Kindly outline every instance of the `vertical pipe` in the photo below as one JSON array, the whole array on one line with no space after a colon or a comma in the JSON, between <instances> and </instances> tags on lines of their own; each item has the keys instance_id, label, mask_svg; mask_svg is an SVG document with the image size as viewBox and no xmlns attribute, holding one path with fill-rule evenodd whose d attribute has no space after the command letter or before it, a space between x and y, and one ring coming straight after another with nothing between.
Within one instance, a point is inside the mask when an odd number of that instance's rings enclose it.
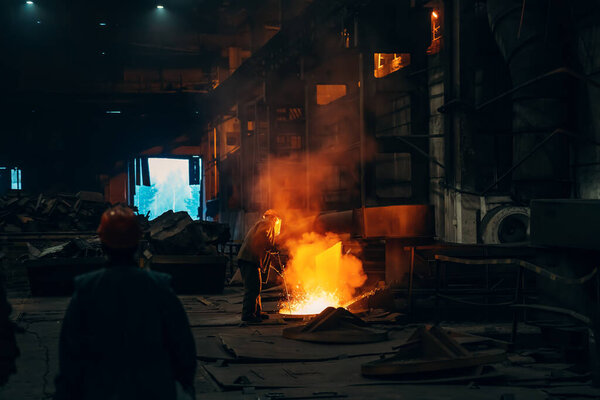
<instances>
[{"instance_id":1,"label":"vertical pipe","mask_svg":"<svg viewBox=\"0 0 600 400\"><path fill-rule=\"evenodd\" d=\"M365 118L365 82L364 59L364 54L361 52L358 57L359 67L359 108L360 130L360 177L362 220L362 234L365 235L365 211L366 199L365 176L365 152L364 148L365 144L366 123Z\"/></svg>"},{"instance_id":2,"label":"vertical pipe","mask_svg":"<svg viewBox=\"0 0 600 400\"><path fill-rule=\"evenodd\" d=\"M452 11L456 4L452 1L448 1L444 3L443 11L444 33L443 44L440 55L443 72L444 104L453 100L453 48L452 33L454 24L453 13ZM444 164L447 167L441 171L443 174L443 183L449 186L455 186L455 179L453 166L455 161L454 146L454 139L452 110L448 110L448 113L443 116L443 126L444 136L443 140ZM455 209L452 197L452 192L448 189L444 189L440 204L442 211L440 214L443 220L442 224L444 232L443 235L444 240L450 242L455 241L455 228L453 224Z\"/></svg>"},{"instance_id":3,"label":"vertical pipe","mask_svg":"<svg viewBox=\"0 0 600 400\"><path fill-rule=\"evenodd\" d=\"M414 274L415 251L415 246L411 247L410 264L409 280L408 297L408 305L409 315L412 316L412 309L413 311L412 302L413 278Z\"/></svg>"},{"instance_id":4,"label":"vertical pipe","mask_svg":"<svg viewBox=\"0 0 600 400\"><path fill-rule=\"evenodd\" d=\"M439 293L440 295L441 264L440 260L436 259L435 262L435 313L434 311L435 317L435 322L436 324L440 322L441 316L439 302L440 298Z\"/></svg>"},{"instance_id":5,"label":"vertical pipe","mask_svg":"<svg viewBox=\"0 0 600 400\"><path fill-rule=\"evenodd\" d=\"M218 180L217 161L217 130L216 125L213 129L213 149L214 155L213 153L214 169L214 195L216 199L218 192L218 183L217 178Z\"/></svg>"},{"instance_id":6,"label":"vertical pipe","mask_svg":"<svg viewBox=\"0 0 600 400\"><path fill-rule=\"evenodd\" d=\"M202 220L206 220L205 206L206 202L205 193L205 181L206 177L205 172L205 166L204 159L201 159L200 168L201 181L200 182L200 205L201 209L200 214L200 219Z\"/></svg>"},{"instance_id":7,"label":"vertical pipe","mask_svg":"<svg viewBox=\"0 0 600 400\"><path fill-rule=\"evenodd\" d=\"M460 22L461 0L454 0L452 10L452 37L451 41L452 63L452 97L455 99L461 99L461 26ZM460 111L455 108L452 114L452 136L453 170L454 184L458 189L462 188L462 160L460 156L461 152L461 120ZM463 241L462 228L462 194L457 192L455 195L455 205L456 231L455 241L460 243Z\"/></svg>"},{"instance_id":8,"label":"vertical pipe","mask_svg":"<svg viewBox=\"0 0 600 400\"><path fill-rule=\"evenodd\" d=\"M271 202L272 194L272 185L271 181L272 177L271 172L271 133L272 123L271 116L272 118L271 107L268 105L265 106L266 118L266 142L267 150L266 154L267 176L268 187L267 192L267 203L265 208L270 208L273 206Z\"/></svg>"},{"instance_id":9,"label":"vertical pipe","mask_svg":"<svg viewBox=\"0 0 600 400\"><path fill-rule=\"evenodd\" d=\"M306 208L308 212L310 209L310 203L311 193L310 186L311 182L310 177L310 159L309 144L310 122L309 112L311 101L312 96L311 95L312 91L311 90L310 85L305 79L305 109L304 113L305 117L305 157L306 179ZM304 75L304 64L302 61L302 75Z\"/></svg>"},{"instance_id":10,"label":"vertical pipe","mask_svg":"<svg viewBox=\"0 0 600 400\"><path fill-rule=\"evenodd\" d=\"M259 194L257 190L257 164L260 160L259 155L259 146L258 142L259 130L259 124L258 99L253 104L253 109L254 117L253 124L252 147L252 171L251 202L250 202L252 206L259 204Z\"/></svg>"},{"instance_id":11,"label":"vertical pipe","mask_svg":"<svg viewBox=\"0 0 600 400\"><path fill-rule=\"evenodd\" d=\"M248 120L247 113L247 108L244 103L243 105L238 104L238 114L240 114L242 118L240 118L240 146L238 151L239 153L239 182L240 204L240 212L241 218L237 218L241 221L241 227L236 228L236 232L245 232L245 225L244 210L246 209L245 205L244 192L244 183L243 183L245 179L244 172L246 169L244 167L244 143L247 136ZM243 107L242 111L240 112L239 106Z\"/></svg>"}]
</instances>

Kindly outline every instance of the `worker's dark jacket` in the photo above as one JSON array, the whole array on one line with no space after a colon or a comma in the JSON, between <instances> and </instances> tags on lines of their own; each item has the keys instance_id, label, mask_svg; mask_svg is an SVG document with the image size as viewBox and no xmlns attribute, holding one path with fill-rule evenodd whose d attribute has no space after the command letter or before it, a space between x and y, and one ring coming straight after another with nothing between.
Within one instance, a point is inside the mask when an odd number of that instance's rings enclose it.
<instances>
[{"instance_id":1,"label":"worker's dark jacket","mask_svg":"<svg viewBox=\"0 0 600 400\"><path fill-rule=\"evenodd\" d=\"M60 339L60 371L56 379L56 400L70 399L85 400L117 400L151 399L170 400L176 398L175 381L179 381L184 389L192 393L196 366L195 344L190 330L187 317L182 305L170 287L170 276L162 273L145 271L133 266L114 265L76 278L74 293L64 319Z\"/></svg>"},{"instance_id":2,"label":"worker's dark jacket","mask_svg":"<svg viewBox=\"0 0 600 400\"><path fill-rule=\"evenodd\" d=\"M274 249L274 240L275 240L272 223L269 220L261 219L249 230L238 253L238 259L260 266L262 270L266 270L268 268L269 256L269 252Z\"/></svg>"}]
</instances>

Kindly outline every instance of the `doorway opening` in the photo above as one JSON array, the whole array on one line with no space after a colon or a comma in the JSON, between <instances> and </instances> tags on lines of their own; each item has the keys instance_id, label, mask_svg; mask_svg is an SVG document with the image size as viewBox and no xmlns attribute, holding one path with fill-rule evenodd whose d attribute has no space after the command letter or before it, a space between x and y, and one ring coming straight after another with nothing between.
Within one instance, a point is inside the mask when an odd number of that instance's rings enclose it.
<instances>
[{"instance_id":1,"label":"doorway opening","mask_svg":"<svg viewBox=\"0 0 600 400\"><path fill-rule=\"evenodd\" d=\"M138 159L134 161L136 166L134 175L135 189L133 201L140 214L147 215L151 220L170 210L175 212L186 211L192 219L200 219L202 212L202 190L200 168L202 159L198 156L190 157L149 157L145 159ZM147 174L148 176L140 178L142 174Z\"/></svg>"}]
</instances>

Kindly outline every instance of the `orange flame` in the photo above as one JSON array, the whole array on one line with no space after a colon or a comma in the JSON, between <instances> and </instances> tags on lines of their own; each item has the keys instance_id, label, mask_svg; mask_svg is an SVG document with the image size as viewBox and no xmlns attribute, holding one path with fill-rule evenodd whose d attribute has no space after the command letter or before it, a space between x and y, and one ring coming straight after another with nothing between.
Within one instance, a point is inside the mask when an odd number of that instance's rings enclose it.
<instances>
[{"instance_id":1,"label":"orange flame","mask_svg":"<svg viewBox=\"0 0 600 400\"><path fill-rule=\"evenodd\" d=\"M281 217L281 234L276 239L278 246L286 251L289 256L285 276L291 301L280 304L280 312L293 314L306 313L317 313L329 306L343 306L353 299L355 292L366 280L360 260L349 254L342 254L341 237L332 233L322 234L316 233L315 220L320 210L331 210L339 193L347 193L349 210L356 205L355 198L359 197L358 189L360 180L359 168L361 157L361 150L355 146L360 136L358 126L352 123L356 116L350 107L340 107L336 120L348 121L347 129L341 129L334 135L325 135L314 142L304 142L302 136L297 136L302 148L293 150L281 147L279 156L271 155L267 168L260 169L258 180L248 187L247 204L262 203L264 208L273 208ZM363 156L365 160L374 159L378 146L374 140L366 139L363 145ZM328 118L334 118L333 114L328 114Z\"/></svg>"},{"instance_id":2,"label":"orange flame","mask_svg":"<svg viewBox=\"0 0 600 400\"><path fill-rule=\"evenodd\" d=\"M342 245L339 236L328 232L325 236L313 232L304 234L299 240L289 240L286 244L290 251L290 259L284 273L285 280L291 299L280 304L280 313L287 314L317 314L329 306L342 307L353 298L355 289L361 286L366 280L361 261L351 254L342 254Z\"/></svg>"}]
</instances>

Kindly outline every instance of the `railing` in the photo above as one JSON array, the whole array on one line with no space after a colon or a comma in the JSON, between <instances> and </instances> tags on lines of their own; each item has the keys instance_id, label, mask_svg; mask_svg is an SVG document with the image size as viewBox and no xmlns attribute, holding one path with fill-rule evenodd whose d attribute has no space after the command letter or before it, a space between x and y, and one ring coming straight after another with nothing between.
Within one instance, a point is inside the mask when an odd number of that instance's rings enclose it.
<instances>
[{"instance_id":1,"label":"railing","mask_svg":"<svg viewBox=\"0 0 600 400\"><path fill-rule=\"evenodd\" d=\"M523 293L525 288L524 271L529 271L550 280L568 285L583 285L596 276L596 301L600 303L600 282L598 268L594 268L591 272L584 276L577 278L565 277L554 273L542 267L520 259L512 258L500 258L472 259L452 257L441 255L435 255L435 293L436 323L440 320L439 303L441 299L474 306L497 306L514 308L511 340L514 345L516 340L519 318L519 311L526 308L555 313L569 316L587 325L591 325L591 318L568 309L538 304L523 304ZM513 300L501 303L487 304L472 302L443 294L440 285L441 280L442 262L476 266L503 265L514 265L518 267ZM414 257L411 261L411 281L414 261Z\"/></svg>"}]
</instances>

